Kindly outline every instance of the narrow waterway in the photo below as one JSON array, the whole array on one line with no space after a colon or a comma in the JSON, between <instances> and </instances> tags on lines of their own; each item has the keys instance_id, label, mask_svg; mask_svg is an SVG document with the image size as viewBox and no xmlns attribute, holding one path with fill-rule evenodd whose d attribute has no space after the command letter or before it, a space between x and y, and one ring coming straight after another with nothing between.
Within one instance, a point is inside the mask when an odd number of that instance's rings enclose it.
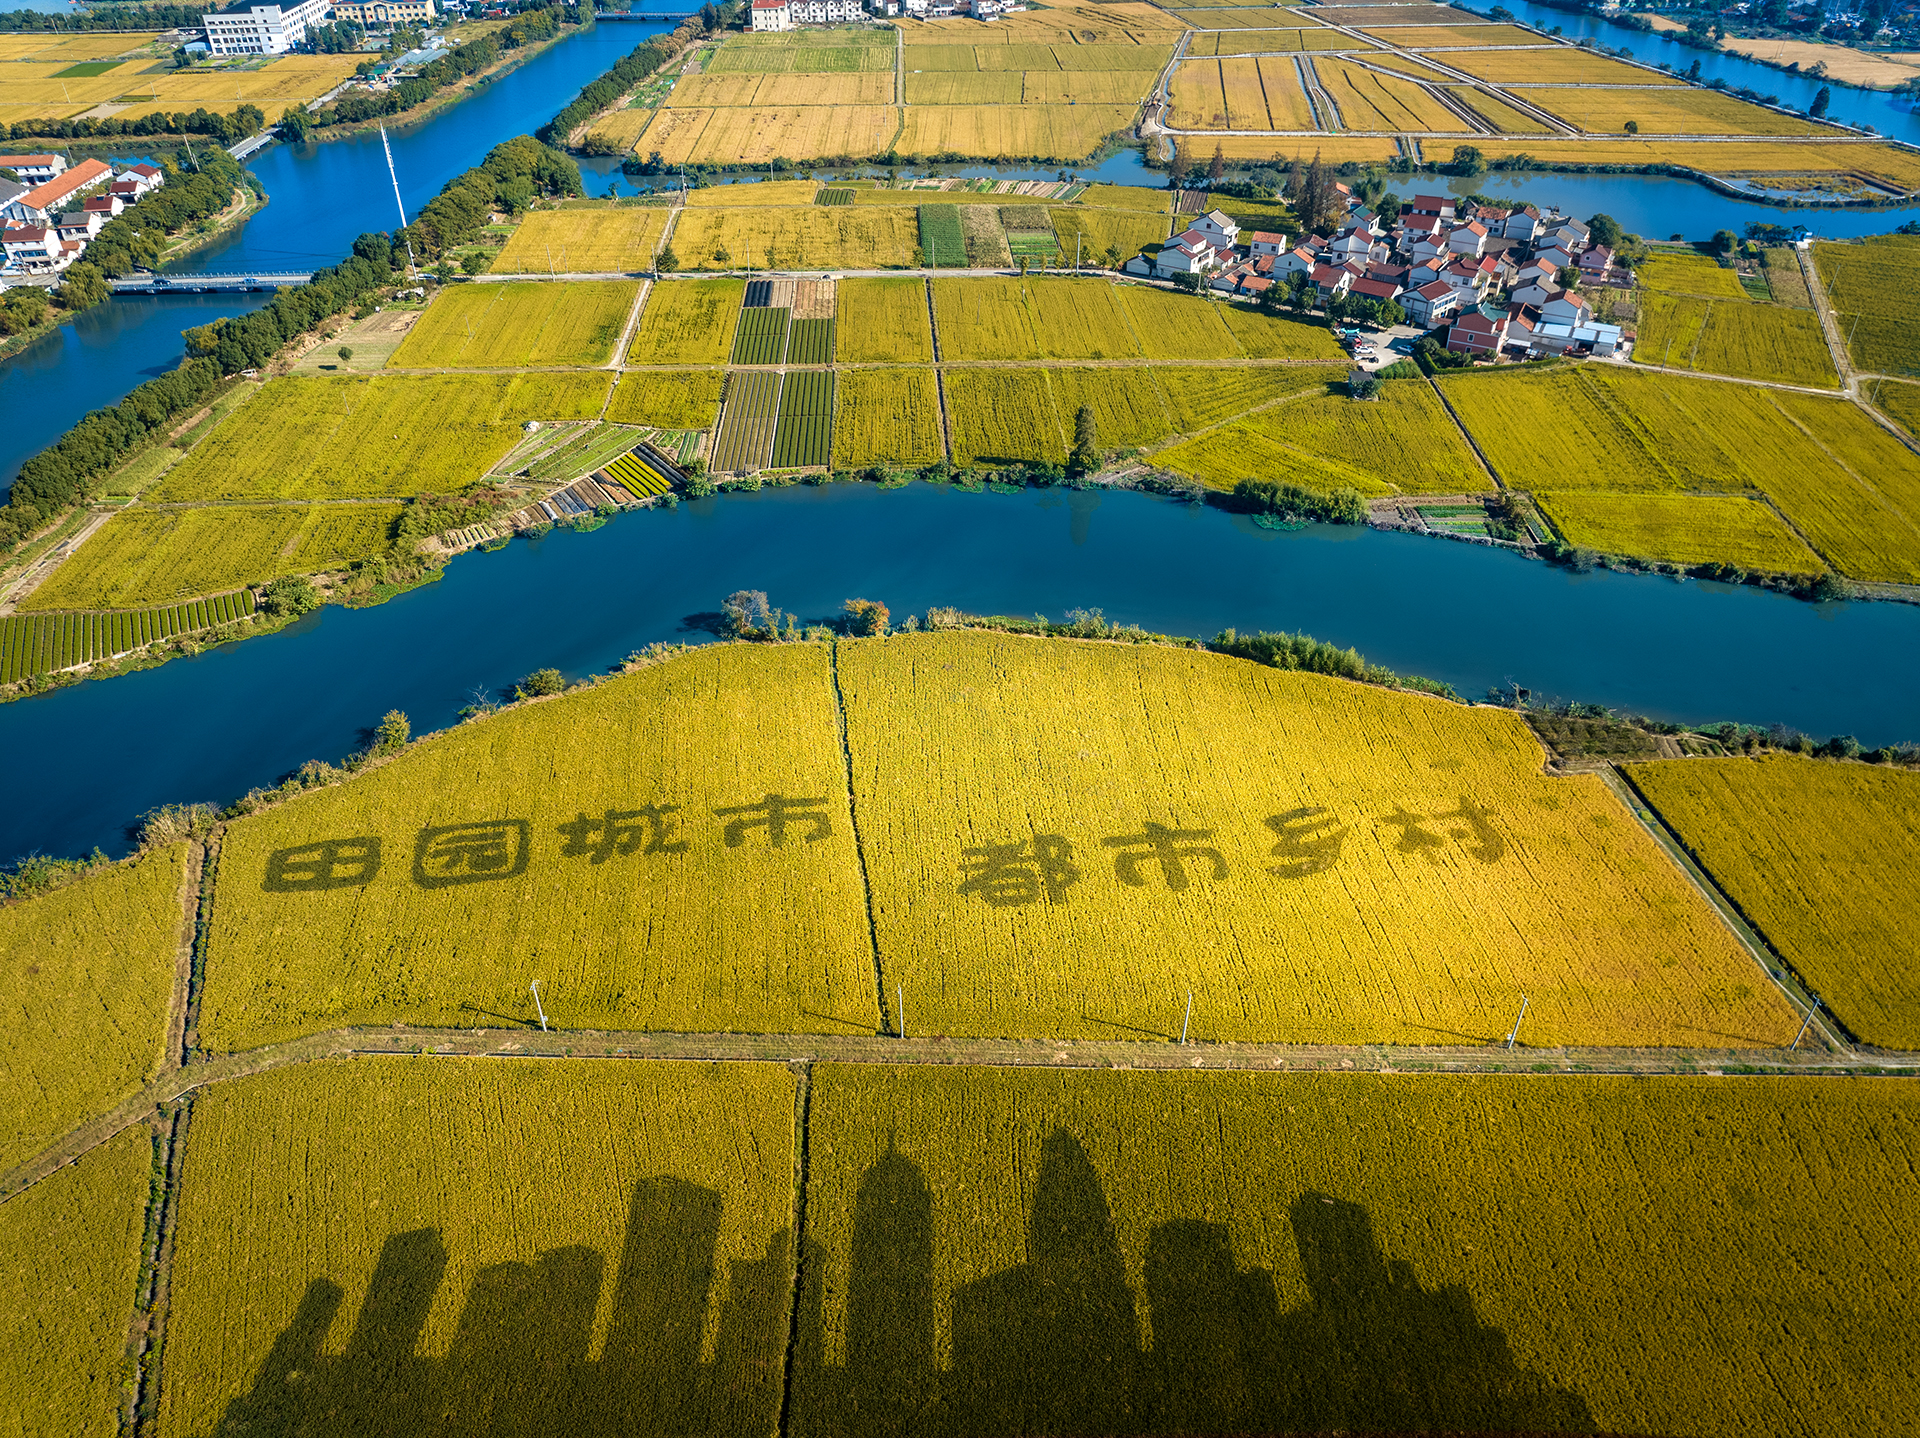
<instances>
[{"instance_id":1,"label":"narrow waterway","mask_svg":"<svg viewBox=\"0 0 1920 1438\"><path fill-rule=\"evenodd\" d=\"M1057 618L1080 606L1163 632L1209 637L1222 628L1303 630L1397 669L1446 681L1473 698L1502 683L1684 721L1784 722L1820 736L1849 731L1871 745L1920 736L1920 669L1896 657L1920 652L1920 607L1894 604L1811 605L1754 590L1605 572L1578 575L1481 546L1359 529L1264 530L1219 512L1128 493L1029 491L1004 497L915 484L893 492L858 485L762 490L622 516L590 535L567 531L454 560L441 581L369 610L323 609L291 630L150 670L0 707L0 855L126 850L128 825L147 808L174 801L227 801L314 758L336 759L365 743L365 730L397 707L424 733L535 668L555 664L571 678L604 671L647 642L710 637L698 620L734 589L754 588L807 619L832 617L849 596L884 600L898 618L936 606Z\"/></svg>"},{"instance_id":2,"label":"narrow waterway","mask_svg":"<svg viewBox=\"0 0 1920 1438\"><path fill-rule=\"evenodd\" d=\"M1467 7L1485 13L1497 3L1526 23L1547 31L1560 27L1564 36L1575 40L1591 38L1613 50L1628 49L1637 59L1686 71L1697 59L1703 80L1724 80L1729 87L1742 86L1776 96L1782 105L1806 111L1825 81L1772 68L1732 53L1696 49L1667 36L1637 31L1590 15L1576 14L1521 0L1476 0ZM1866 91L1833 83L1828 117L1851 124L1871 126L1883 135L1920 144L1920 123L1911 101L1898 99L1888 92Z\"/></svg>"},{"instance_id":3,"label":"narrow waterway","mask_svg":"<svg viewBox=\"0 0 1920 1438\"><path fill-rule=\"evenodd\" d=\"M137 384L176 365L183 354L181 330L263 305L271 296L260 294L225 297L129 297L112 299L0 364L0 496L7 491L23 460L59 437L90 409L115 403ZM395 229L399 220L378 132L301 145L275 144L249 162L271 196L269 204L228 237L168 268L181 272L311 269L338 262L360 232ZM423 122L389 131L400 188L410 218L452 177L481 160L493 144L538 128L616 60L668 26L625 22L587 27Z\"/></svg>"}]
</instances>

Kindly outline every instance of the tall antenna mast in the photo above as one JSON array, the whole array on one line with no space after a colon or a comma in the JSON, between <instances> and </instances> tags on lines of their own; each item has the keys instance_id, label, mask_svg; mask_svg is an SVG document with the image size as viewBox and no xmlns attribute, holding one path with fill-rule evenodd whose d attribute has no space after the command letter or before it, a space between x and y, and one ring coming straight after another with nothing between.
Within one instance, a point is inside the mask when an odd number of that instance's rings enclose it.
<instances>
[{"instance_id":1,"label":"tall antenna mast","mask_svg":"<svg viewBox=\"0 0 1920 1438\"><path fill-rule=\"evenodd\" d=\"M407 228L408 222L406 217L388 140L383 123L378 127L400 218L400 227L403 235ZM409 258L408 269L408 276L410 280L414 277L415 263L410 237L406 237L406 245Z\"/></svg>"}]
</instances>

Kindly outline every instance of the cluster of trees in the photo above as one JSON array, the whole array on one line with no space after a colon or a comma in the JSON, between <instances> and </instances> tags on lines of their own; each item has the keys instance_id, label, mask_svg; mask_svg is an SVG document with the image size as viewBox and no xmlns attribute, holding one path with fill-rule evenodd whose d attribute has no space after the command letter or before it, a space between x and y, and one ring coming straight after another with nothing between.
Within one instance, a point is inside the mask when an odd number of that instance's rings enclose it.
<instances>
[{"instance_id":1,"label":"cluster of trees","mask_svg":"<svg viewBox=\"0 0 1920 1438\"><path fill-rule=\"evenodd\" d=\"M354 242L354 254L340 264L315 274L308 284L277 292L273 300L259 310L184 331L189 359L211 359L220 375L231 375L267 362L283 345L327 319L350 308L392 279L393 255L386 235L365 233Z\"/></svg>"},{"instance_id":2,"label":"cluster of trees","mask_svg":"<svg viewBox=\"0 0 1920 1438\"><path fill-rule=\"evenodd\" d=\"M191 224L222 212L247 181L245 170L225 149L216 147L201 151L186 167L167 166L167 183L107 223L88 245L85 262L107 276L124 276L139 268L151 268L160 260L169 237Z\"/></svg>"},{"instance_id":3,"label":"cluster of trees","mask_svg":"<svg viewBox=\"0 0 1920 1438\"><path fill-rule=\"evenodd\" d=\"M525 209L539 196L566 197L584 194L578 164L568 155L526 135L496 145L481 164L452 179L404 231L394 233L391 244L399 254L411 243L416 260L427 261L476 235L494 212L515 213Z\"/></svg>"},{"instance_id":4,"label":"cluster of trees","mask_svg":"<svg viewBox=\"0 0 1920 1438\"><path fill-rule=\"evenodd\" d=\"M697 14L683 21L671 34L646 40L607 71L583 88L579 95L537 133L541 139L563 145L574 130L637 86L675 54L702 36L723 28L729 12L738 8L731 0L724 10L708 1Z\"/></svg>"},{"instance_id":5,"label":"cluster of trees","mask_svg":"<svg viewBox=\"0 0 1920 1438\"><path fill-rule=\"evenodd\" d=\"M55 13L26 10L18 10L0 13L0 32L149 31L174 28L200 28L205 11L202 7L164 4L104 4Z\"/></svg>"},{"instance_id":6,"label":"cluster of trees","mask_svg":"<svg viewBox=\"0 0 1920 1438\"><path fill-rule=\"evenodd\" d=\"M1303 167L1296 159L1291 169L1286 186L1286 198L1293 209L1303 233L1321 234L1340 219L1345 211L1345 200L1335 188L1336 171L1323 163L1317 151L1312 161Z\"/></svg>"},{"instance_id":7,"label":"cluster of trees","mask_svg":"<svg viewBox=\"0 0 1920 1438\"><path fill-rule=\"evenodd\" d=\"M57 120L50 118L31 119L0 127L0 138L19 140L38 138L81 139L94 137L196 135L211 137L225 147L260 132L267 120L262 109L250 103L243 103L230 114L214 114L200 106L190 112L156 112L129 119L118 118Z\"/></svg>"},{"instance_id":8,"label":"cluster of trees","mask_svg":"<svg viewBox=\"0 0 1920 1438\"><path fill-rule=\"evenodd\" d=\"M118 461L175 418L200 406L210 397L222 378L217 364L205 359L190 359L175 370L140 385L116 406L92 411L54 445L27 460L13 486L5 509L0 511L0 552L9 552L19 540L84 499L89 482L109 471Z\"/></svg>"},{"instance_id":9,"label":"cluster of trees","mask_svg":"<svg viewBox=\"0 0 1920 1438\"><path fill-rule=\"evenodd\" d=\"M1349 487L1340 487L1323 494L1280 481L1240 480L1232 492L1232 507L1241 512L1276 516L1285 519L1318 521L1326 523L1358 525L1365 522L1367 507L1357 491Z\"/></svg>"},{"instance_id":10,"label":"cluster of trees","mask_svg":"<svg viewBox=\"0 0 1920 1438\"><path fill-rule=\"evenodd\" d=\"M291 140L303 140L312 129L359 122L398 114L424 104L434 95L495 64L506 51L553 37L566 19L566 11L558 5L527 10L502 29L458 47L423 67L418 75L408 78L384 92L351 91L331 106L313 112L293 107L282 116L281 133Z\"/></svg>"}]
</instances>

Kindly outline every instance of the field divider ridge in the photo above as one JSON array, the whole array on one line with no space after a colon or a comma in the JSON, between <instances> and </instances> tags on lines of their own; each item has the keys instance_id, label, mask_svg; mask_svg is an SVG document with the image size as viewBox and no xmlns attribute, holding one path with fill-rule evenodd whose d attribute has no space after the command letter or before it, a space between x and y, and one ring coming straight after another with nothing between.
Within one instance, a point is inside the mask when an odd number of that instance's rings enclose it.
<instances>
[{"instance_id":1,"label":"field divider ridge","mask_svg":"<svg viewBox=\"0 0 1920 1438\"><path fill-rule=\"evenodd\" d=\"M200 1001L205 978L206 952L223 832L217 827L204 843L197 893L198 903L192 919L193 928L188 978L182 1015L181 1045L177 1051L179 1064L183 1067L189 1063L197 1032Z\"/></svg>"},{"instance_id":2,"label":"field divider ridge","mask_svg":"<svg viewBox=\"0 0 1920 1438\"><path fill-rule=\"evenodd\" d=\"M1424 380L1435 394L1465 440L1471 452L1498 488L1504 490L1509 488L1485 454L1452 405L1444 390L1430 374Z\"/></svg>"},{"instance_id":3,"label":"field divider ridge","mask_svg":"<svg viewBox=\"0 0 1920 1438\"><path fill-rule=\"evenodd\" d=\"M1598 771L1602 779L1673 861L1774 984L1803 1017L1812 1009L1815 1027L1828 1047L1844 1055L1852 1051L1851 1035L1836 1033L1837 1022L1830 1024L1807 983L1721 887L1704 864L1666 822L1650 799L1616 764L1608 763Z\"/></svg>"},{"instance_id":4,"label":"field divider ridge","mask_svg":"<svg viewBox=\"0 0 1920 1438\"><path fill-rule=\"evenodd\" d=\"M193 966L202 908L206 900L206 878L208 870L208 840L191 843L184 863L180 888L180 933L166 1023L155 1073L159 1076L184 1062L184 1044L192 985Z\"/></svg>"},{"instance_id":5,"label":"field divider ridge","mask_svg":"<svg viewBox=\"0 0 1920 1438\"><path fill-rule=\"evenodd\" d=\"M166 1120L161 1179L149 1199L148 1231L143 1236L142 1263L129 1325L129 1355L132 1365L122 1432L129 1438L146 1438L158 1432L158 1406L173 1252L179 1217L179 1195L193 1105L189 1094Z\"/></svg>"},{"instance_id":6,"label":"field divider ridge","mask_svg":"<svg viewBox=\"0 0 1920 1438\"><path fill-rule=\"evenodd\" d=\"M834 639L829 646L829 667L836 707L837 730L842 752L850 818L866 908L874 970L880 1034L885 1035L889 1027L889 1014L884 988L884 978L870 875L858 815L848 723L838 668L839 639Z\"/></svg>"},{"instance_id":7,"label":"field divider ridge","mask_svg":"<svg viewBox=\"0 0 1920 1438\"><path fill-rule=\"evenodd\" d=\"M621 332L606 363L598 367L618 372L622 367L630 342L639 322L642 311L651 291L651 282L643 279L639 284L635 298ZM610 405L613 391L610 387L599 417L604 420L607 409Z\"/></svg>"},{"instance_id":8,"label":"field divider ridge","mask_svg":"<svg viewBox=\"0 0 1920 1438\"><path fill-rule=\"evenodd\" d=\"M777 1434L783 1438L791 1432L790 1409L795 1365L799 1342L801 1292L806 1262L806 1223L809 1158L812 1058L794 1062L790 1067L795 1076L794 1198L791 1213L793 1240L788 1292L788 1329L784 1346Z\"/></svg>"}]
</instances>

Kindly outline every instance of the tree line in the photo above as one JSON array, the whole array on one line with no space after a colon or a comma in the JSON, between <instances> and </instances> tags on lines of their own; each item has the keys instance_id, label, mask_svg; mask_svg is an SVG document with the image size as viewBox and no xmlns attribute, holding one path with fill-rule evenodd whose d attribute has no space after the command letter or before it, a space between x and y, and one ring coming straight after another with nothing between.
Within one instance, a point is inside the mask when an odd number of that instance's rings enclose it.
<instances>
[{"instance_id":1,"label":"tree line","mask_svg":"<svg viewBox=\"0 0 1920 1438\"><path fill-rule=\"evenodd\" d=\"M682 22L669 36L649 38L584 88L579 95L537 132L539 139L563 146L574 129L613 104L701 35L721 28L725 21L723 11L708 2L697 15ZM730 3L726 10L737 8Z\"/></svg>"},{"instance_id":2,"label":"tree line","mask_svg":"<svg viewBox=\"0 0 1920 1438\"><path fill-rule=\"evenodd\" d=\"M132 118L68 119L38 118L0 126L0 137L13 140L50 139L84 139L93 137L199 135L210 137L224 147L259 133L267 121L263 111L257 106L246 102L230 113L211 113L203 106L188 112L158 111Z\"/></svg>"}]
</instances>

